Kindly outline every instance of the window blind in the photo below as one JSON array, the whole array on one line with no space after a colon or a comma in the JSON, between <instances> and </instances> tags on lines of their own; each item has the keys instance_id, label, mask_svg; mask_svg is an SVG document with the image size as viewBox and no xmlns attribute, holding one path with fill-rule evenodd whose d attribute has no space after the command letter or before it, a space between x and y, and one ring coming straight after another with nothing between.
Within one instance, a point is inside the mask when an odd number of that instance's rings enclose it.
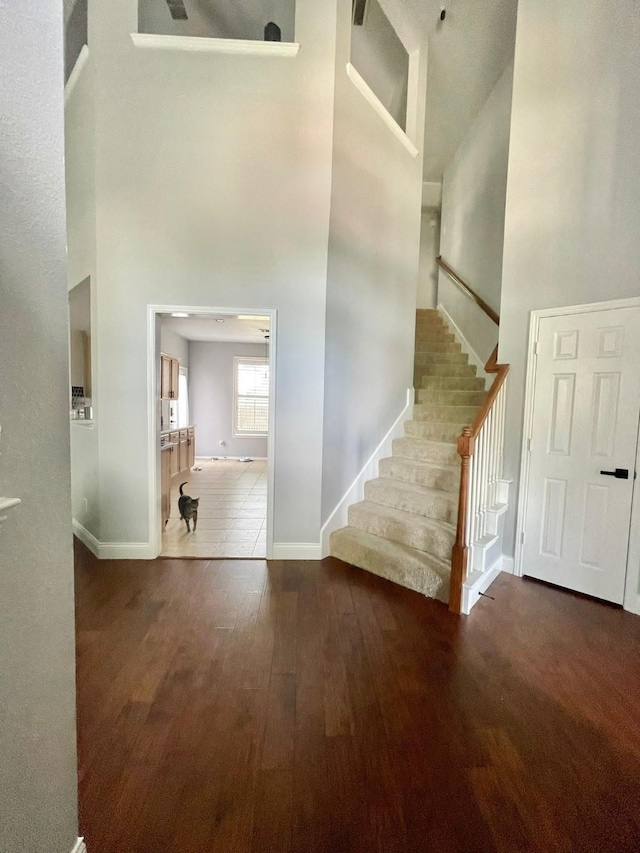
<instances>
[{"instance_id":1,"label":"window blind","mask_svg":"<svg viewBox=\"0 0 640 853\"><path fill-rule=\"evenodd\" d=\"M249 358L235 357L235 427L234 431L236 435L264 435L268 434L269 410L269 365L267 360L262 358Z\"/></svg>"}]
</instances>

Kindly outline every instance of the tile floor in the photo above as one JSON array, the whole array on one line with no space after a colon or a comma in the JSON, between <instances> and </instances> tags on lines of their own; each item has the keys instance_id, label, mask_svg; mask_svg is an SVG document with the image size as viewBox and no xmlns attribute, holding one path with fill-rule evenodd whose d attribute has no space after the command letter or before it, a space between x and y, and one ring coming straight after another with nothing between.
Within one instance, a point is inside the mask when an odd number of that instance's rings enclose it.
<instances>
[{"instance_id":1,"label":"tile floor","mask_svg":"<svg viewBox=\"0 0 640 853\"><path fill-rule=\"evenodd\" d=\"M236 460L212 460L198 459L195 468L183 477L188 480L184 493L200 498L196 532L187 533L185 522L178 516L179 479L172 491L171 516L164 531L162 556L171 557L231 558L236 557L266 557L267 464L265 460L243 463Z\"/></svg>"}]
</instances>

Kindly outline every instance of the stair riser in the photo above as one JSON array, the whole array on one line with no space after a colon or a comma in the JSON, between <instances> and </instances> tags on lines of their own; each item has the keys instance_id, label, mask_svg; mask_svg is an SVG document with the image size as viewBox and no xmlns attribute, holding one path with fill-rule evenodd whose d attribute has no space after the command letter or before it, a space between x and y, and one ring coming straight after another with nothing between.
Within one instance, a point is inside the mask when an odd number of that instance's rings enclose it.
<instances>
[{"instance_id":1,"label":"stair riser","mask_svg":"<svg viewBox=\"0 0 640 853\"><path fill-rule=\"evenodd\" d=\"M375 480L365 483L365 499L383 505L390 506L417 515L421 515L429 518L454 524L456 519L457 503L456 498L438 497L427 493L423 495L417 492L409 494L405 491L393 489L393 485Z\"/></svg>"},{"instance_id":2,"label":"stair riser","mask_svg":"<svg viewBox=\"0 0 640 853\"><path fill-rule=\"evenodd\" d=\"M422 389L445 390L485 391L485 383L482 378L468 377L452 377L424 376L422 380Z\"/></svg>"},{"instance_id":3,"label":"stair riser","mask_svg":"<svg viewBox=\"0 0 640 853\"><path fill-rule=\"evenodd\" d=\"M434 570L425 569L418 561L411 561L407 564L396 564L383 553L379 553L372 547L367 547L353 541L339 529L330 536L330 551L332 556L403 586L444 602L448 602L449 586L449 578L441 575Z\"/></svg>"},{"instance_id":4,"label":"stair riser","mask_svg":"<svg viewBox=\"0 0 640 853\"><path fill-rule=\"evenodd\" d=\"M467 354L461 352L457 353L445 352L415 352L415 366L440 365L468 365L468 358Z\"/></svg>"},{"instance_id":5,"label":"stair riser","mask_svg":"<svg viewBox=\"0 0 640 853\"><path fill-rule=\"evenodd\" d=\"M349 525L392 541L400 543L435 556L444 561L450 561L452 549L456 537L445 530L440 531L429 528L420 523L420 517L416 515L412 521L403 522L393 518L383 518L355 505L349 508Z\"/></svg>"},{"instance_id":6,"label":"stair riser","mask_svg":"<svg viewBox=\"0 0 640 853\"><path fill-rule=\"evenodd\" d=\"M416 343L423 343L430 340L441 343L455 342L455 335L452 333L438 329L430 330L416 329L416 338L415 336Z\"/></svg>"},{"instance_id":7,"label":"stair riser","mask_svg":"<svg viewBox=\"0 0 640 853\"><path fill-rule=\"evenodd\" d=\"M435 363L416 365L414 372L415 377L419 380L417 384L420 387L423 377L427 376L448 377L468 377L475 378L476 374L476 366L467 364Z\"/></svg>"},{"instance_id":8,"label":"stair riser","mask_svg":"<svg viewBox=\"0 0 640 853\"><path fill-rule=\"evenodd\" d=\"M445 423L453 422L469 424L473 422L479 407L475 406L435 406L423 404L414 405L413 414L413 420L424 420Z\"/></svg>"},{"instance_id":9,"label":"stair riser","mask_svg":"<svg viewBox=\"0 0 640 853\"><path fill-rule=\"evenodd\" d=\"M457 406L480 406L484 401L486 394L482 391L457 391L447 390L419 389L416 396L418 404Z\"/></svg>"},{"instance_id":10,"label":"stair riser","mask_svg":"<svg viewBox=\"0 0 640 853\"><path fill-rule=\"evenodd\" d=\"M457 451L456 444L416 439L400 438L392 440L392 454L396 457L437 464L457 464L460 460Z\"/></svg>"},{"instance_id":11,"label":"stair riser","mask_svg":"<svg viewBox=\"0 0 640 853\"><path fill-rule=\"evenodd\" d=\"M415 349L415 353L424 352L431 352L438 353L442 352L447 353L461 353L461 345L457 343L449 341L443 341L431 339L428 340L416 342Z\"/></svg>"},{"instance_id":12,"label":"stair riser","mask_svg":"<svg viewBox=\"0 0 640 853\"><path fill-rule=\"evenodd\" d=\"M455 443L461 434L463 428L469 425L462 423L454 424L432 423L425 421L407 421L405 424L405 436L409 438L420 438L435 441Z\"/></svg>"},{"instance_id":13,"label":"stair riser","mask_svg":"<svg viewBox=\"0 0 640 853\"><path fill-rule=\"evenodd\" d=\"M379 468L379 476L386 478L428 487L452 493L458 493L460 476L459 470L450 470L445 468L431 467L426 468L419 465L415 465L412 460L405 460L398 458L388 458L380 461Z\"/></svg>"}]
</instances>

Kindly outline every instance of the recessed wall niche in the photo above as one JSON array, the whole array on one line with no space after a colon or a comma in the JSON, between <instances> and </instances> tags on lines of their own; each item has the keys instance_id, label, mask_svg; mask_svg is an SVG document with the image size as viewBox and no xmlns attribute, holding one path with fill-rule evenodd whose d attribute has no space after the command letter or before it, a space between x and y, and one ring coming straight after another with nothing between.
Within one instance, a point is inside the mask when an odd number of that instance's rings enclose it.
<instances>
[{"instance_id":1,"label":"recessed wall niche","mask_svg":"<svg viewBox=\"0 0 640 853\"><path fill-rule=\"evenodd\" d=\"M269 40L273 41L294 42L295 26L295 0L208 0L138 0L138 32L148 34L258 41ZM273 38L274 26L266 28L270 23L280 29L280 38Z\"/></svg>"},{"instance_id":2,"label":"recessed wall niche","mask_svg":"<svg viewBox=\"0 0 640 853\"><path fill-rule=\"evenodd\" d=\"M91 347L91 301L90 278L88 277L69 292L70 365L70 417L75 420L87 420L92 418L92 392L93 394Z\"/></svg>"}]
</instances>

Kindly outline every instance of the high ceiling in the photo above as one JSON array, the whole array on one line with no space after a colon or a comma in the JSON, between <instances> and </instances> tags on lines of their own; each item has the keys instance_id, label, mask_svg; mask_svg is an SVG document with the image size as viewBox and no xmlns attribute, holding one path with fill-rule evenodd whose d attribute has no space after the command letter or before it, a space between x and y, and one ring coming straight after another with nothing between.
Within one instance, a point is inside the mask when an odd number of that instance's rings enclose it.
<instances>
[{"instance_id":1,"label":"high ceiling","mask_svg":"<svg viewBox=\"0 0 640 853\"><path fill-rule=\"evenodd\" d=\"M517 0L379 0L382 6L408 50L416 49L425 39L429 38L426 126L424 148L424 180L440 181L445 167L462 141L470 125L514 55ZM444 22L440 22L440 11L443 7L447 10Z\"/></svg>"},{"instance_id":2,"label":"high ceiling","mask_svg":"<svg viewBox=\"0 0 640 853\"><path fill-rule=\"evenodd\" d=\"M517 0L378 0L408 50L414 50L429 38L427 109L427 122L424 147L424 180L440 182L444 168L455 152L473 120L514 55ZM194 10L229 5L231 0L188 0ZM74 7L86 4L86 0L64 0L65 18L69 23ZM145 6L167 13L166 0L144 0ZM276 5L288 5L292 0L268 0ZM440 23L440 10L443 6L447 9L445 21ZM256 1L244 0L252 9Z\"/></svg>"},{"instance_id":3,"label":"high ceiling","mask_svg":"<svg viewBox=\"0 0 640 853\"><path fill-rule=\"evenodd\" d=\"M202 341L252 343L265 344L265 329L267 334L270 327L270 318L261 316L215 315L201 315L195 314L185 318L178 318L167 315L162 315L162 327L171 331L190 341Z\"/></svg>"}]
</instances>

